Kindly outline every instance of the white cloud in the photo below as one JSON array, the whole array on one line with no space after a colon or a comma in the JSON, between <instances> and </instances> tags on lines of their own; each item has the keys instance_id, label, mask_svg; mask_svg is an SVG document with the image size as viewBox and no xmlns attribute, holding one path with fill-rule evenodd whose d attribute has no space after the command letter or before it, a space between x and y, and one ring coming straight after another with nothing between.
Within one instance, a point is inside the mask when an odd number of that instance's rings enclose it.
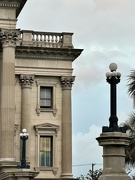
<instances>
[{"instance_id":1,"label":"white cloud","mask_svg":"<svg viewBox=\"0 0 135 180\"><path fill-rule=\"evenodd\" d=\"M99 169L102 165L102 147L99 147L98 144L97 140L95 138L99 137L101 133L101 127L97 126L94 124L89 127L89 131L86 133L78 132L80 133L74 134L73 135L73 165L91 164L93 163L97 164L96 168ZM91 165L87 166L89 167L82 167L77 166L73 167L74 172L73 170L75 176L79 176L79 175L84 173L84 172L80 170L85 168L85 172L87 173L87 169L88 171L91 167ZM100 164L100 167L97 166Z\"/></svg>"}]
</instances>

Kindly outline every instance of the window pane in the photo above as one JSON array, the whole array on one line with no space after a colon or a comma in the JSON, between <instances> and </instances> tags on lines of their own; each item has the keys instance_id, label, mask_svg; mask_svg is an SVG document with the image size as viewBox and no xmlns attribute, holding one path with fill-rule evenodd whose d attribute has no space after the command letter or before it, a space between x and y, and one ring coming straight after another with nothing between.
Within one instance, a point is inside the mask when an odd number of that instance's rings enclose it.
<instances>
[{"instance_id":1,"label":"window pane","mask_svg":"<svg viewBox=\"0 0 135 180\"><path fill-rule=\"evenodd\" d=\"M40 137L40 166L50 166L48 167L52 166L52 137Z\"/></svg>"},{"instance_id":2,"label":"window pane","mask_svg":"<svg viewBox=\"0 0 135 180\"><path fill-rule=\"evenodd\" d=\"M40 96L42 98L51 98L51 88L45 87L41 87Z\"/></svg>"},{"instance_id":3,"label":"window pane","mask_svg":"<svg viewBox=\"0 0 135 180\"><path fill-rule=\"evenodd\" d=\"M52 106L52 87L41 87L40 90L40 107L43 108L51 108Z\"/></svg>"},{"instance_id":4,"label":"window pane","mask_svg":"<svg viewBox=\"0 0 135 180\"><path fill-rule=\"evenodd\" d=\"M51 100L42 100L41 98L40 102L40 106L43 107L51 107Z\"/></svg>"}]
</instances>

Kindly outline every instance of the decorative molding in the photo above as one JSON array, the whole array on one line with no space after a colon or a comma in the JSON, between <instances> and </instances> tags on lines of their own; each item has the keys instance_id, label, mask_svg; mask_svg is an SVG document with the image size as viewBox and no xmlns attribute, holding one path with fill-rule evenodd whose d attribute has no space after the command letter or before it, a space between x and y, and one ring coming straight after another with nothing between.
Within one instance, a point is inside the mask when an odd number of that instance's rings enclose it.
<instances>
[{"instance_id":1,"label":"decorative molding","mask_svg":"<svg viewBox=\"0 0 135 180\"><path fill-rule=\"evenodd\" d=\"M18 129L18 124L15 124L14 129L14 136L16 136L16 133Z\"/></svg>"},{"instance_id":2,"label":"decorative molding","mask_svg":"<svg viewBox=\"0 0 135 180\"><path fill-rule=\"evenodd\" d=\"M22 87L22 88L27 87L28 88L29 87L30 89L34 80L34 75L22 74L20 76L20 83Z\"/></svg>"},{"instance_id":3,"label":"decorative molding","mask_svg":"<svg viewBox=\"0 0 135 180\"><path fill-rule=\"evenodd\" d=\"M35 109L38 116L40 115L40 112L52 112L54 117L56 116L57 110L58 109L49 109L45 108L47 109L43 108L39 108L37 104L37 106L36 109Z\"/></svg>"},{"instance_id":4,"label":"decorative molding","mask_svg":"<svg viewBox=\"0 0 135 180\"><path fill-rule=\"evenodd\" d=\"M81 54L82 50L78 49L61 48L54 48L40 47L24 46L16 46L16 55L15 53L16 58L20 58L25 59L23 58L36 59L47 59L62 60L62 59L66 60L73 61Z\"/></svg>"},{"instance_id":5,"label":"decorative molding","mask_svg":"<svg viewBox=\"0 0 135 180\"><path fill-rule=\"evenodd\" d=\"M57 136L59 128L59 126L57 125L52 124L48 123L44 123L44 124L35 125L34 127L36 132L36 137L40 132L44 131L45 135L47 132L51 132L51 135L53 131L55 134L55 136Z\"/></svg>"},{"instance_id":6,"label":"decorative molding","mask_svg":"<svg viewBox=\"0 0 135 180\"><path fill-rule=\"evenodd\" d=\"M38 171L42 170L40 171L52 171L53 175L56 176L59 168L55 167L34 167L34 170Z\"/></svg>"},{"instance_id":7,"label":"decorative molding","mask_svg":"<svg viewBox=\"0 0 135 180\"><path fill-rule=\"evenodd\" d=\"M15 46L17 41L19 40L19 33L20 35L19 31L10 29L8 30L0 29L0 40L3 45L14 45Z\"/></svg>"},{"instance_id":8,"label":"decorative molding","mask_svg":"<svg viewBox=\"0 0 135 180\"><path fill-rule=\"evenodd\" d=\"M74 81L75 80L75 76L61 76L60 82L62 87L62 89L71 89Z\"/></svg>"},{"instance_id":9,"label":"decorative molding","mask_svg":"<svg viewBox=\"0 0 135 180\"><path fill-rule=\"evenodd\" d=\"M58 171L58 168L53 168L53 170L52 170L54 175L56 176Z\"/></svg>"},{"instance_id":10,"label":"decorative molding","mask_svg":"<svg viewBox=\"0 0 135 180\"><path fill-rule=\"evenodd\" d=\"M17 8L19 7L19 4L14 4L16 3L5 1L7 2L0 2L0 7L4 7Z\"/></svg>"},{"instance_id":11,"label":"decorative molding","mask_svg":"<svg viewBox=\"0 0 135 180\"><path fill-rule=\"evenodd\" d=\"M37 115L39 116L40 114L40 109L38 105L37 105L35 110L36 110Z\"/></svg>"},{"instance_id":12,"label":"decorative molding","mask_svg":"<svg viewBox=\"0 0 135 180\"><path fill-rule=\"evenodd\" d=\"M55 86L56 87L58 83L58 81L48 80L36 80L36 83L38 87L39 85L42 86Z\"/></svg>"}]
</instances>

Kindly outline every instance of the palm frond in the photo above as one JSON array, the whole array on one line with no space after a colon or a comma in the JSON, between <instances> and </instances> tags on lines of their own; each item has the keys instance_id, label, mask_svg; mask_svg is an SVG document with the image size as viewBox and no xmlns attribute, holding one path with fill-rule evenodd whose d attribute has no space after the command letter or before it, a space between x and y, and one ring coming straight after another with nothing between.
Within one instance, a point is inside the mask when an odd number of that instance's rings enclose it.
<instances>
[{"instance_id":1,"label":"palm frond","mask_svg":"<svg viewBox=\"0 0 135 180\"><path fill-rule=\"evenodd\" d=\"M128 82L127 87L128 85L128 91L127 91L130 97L133 98L133 105L135 108L135 70L131 70L131 72L129 76L128 77Z\"/></svg>"},{"instance_id":2,"label":"palm frond","mask_svg":"<svg viewBox=\"0 0 135 180\"><path fill-rule=\"evenodd\" d=\"M126 158L125 160L126 164L133 166L135 166L135 112L132 112L130 116L129 117L129 118L126 122L122 124L122 128L123 126L126 130L126 131L131 139L130 140L129 144L125 149Z\"/></svg>"}]
</instances>

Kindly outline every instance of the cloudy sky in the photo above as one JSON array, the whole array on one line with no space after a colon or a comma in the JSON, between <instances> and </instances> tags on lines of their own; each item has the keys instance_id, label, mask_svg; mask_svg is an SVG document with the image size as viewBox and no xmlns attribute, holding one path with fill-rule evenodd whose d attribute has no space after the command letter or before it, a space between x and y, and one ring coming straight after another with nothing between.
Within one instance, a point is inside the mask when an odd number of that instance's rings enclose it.
<instances>
[{"instance_id":1,"label":"cloudy sky","mask_svg":"<svg viewBox=\"0 0 135 180\"><path fill-rule=\"evenodd\" d=\"M118 84L118 111L119 123L124 122L132 111L132 102L127 93L127 77L130 73L130 70L134 69L135 65L135 9L134 11L135 4L135 0L59 0L29 0L18 19L17 28L39 31L54 32L73 32L73 43L75 48L85 49L84 50L80 57L73 63L74 71L74 75L77 77L73 89L73 108L72 106L73 114L73 165L84 165L82 166L73 166L73 172L74 176L78 176L81 174L85 174L91 167L91 163L95 163L95 169L102 167L102 148L98 146L98 142L94 139L99 136L102 130L102 126L108 126L109 110L109 84L106 83L105 77L105 73L109 71L108 67L110 63L115 62L118 66L118 70L122 75L120 84Z\"/></svg>"}]
</instances>

